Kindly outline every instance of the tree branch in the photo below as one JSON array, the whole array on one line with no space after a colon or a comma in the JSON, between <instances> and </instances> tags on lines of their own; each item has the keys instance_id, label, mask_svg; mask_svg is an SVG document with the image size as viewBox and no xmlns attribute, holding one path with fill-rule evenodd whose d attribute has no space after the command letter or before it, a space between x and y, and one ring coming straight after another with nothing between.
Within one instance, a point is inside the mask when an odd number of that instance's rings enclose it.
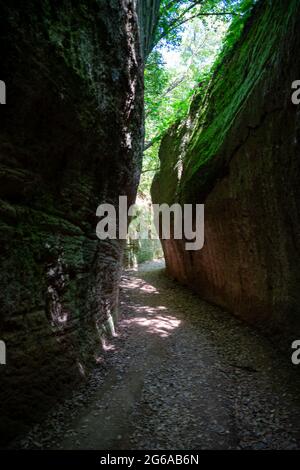
<instances>
[{"instance_id":1,"label":"tree branch","mask_svg":"<svg viewBox=\"0 0 300 470\"><path fill-rule=\"evenodd\" d=\"M145 142L143 151L145 152L147 150L155 144L155 143L159 138L159 136L155 136L157 137L154 137L151 141Z\"/></svg>"},{"instance_id":2,"label":"tree branch","mask_svg":"<svg viewBox=\"0 0 300 470\"><path fill-rule=\"evenodd\" d=\"M142 174L148 172L154 171L158 171L159 169L159 167L156 168L143 170L141 173Z\"/></svg>"}]
</instances>

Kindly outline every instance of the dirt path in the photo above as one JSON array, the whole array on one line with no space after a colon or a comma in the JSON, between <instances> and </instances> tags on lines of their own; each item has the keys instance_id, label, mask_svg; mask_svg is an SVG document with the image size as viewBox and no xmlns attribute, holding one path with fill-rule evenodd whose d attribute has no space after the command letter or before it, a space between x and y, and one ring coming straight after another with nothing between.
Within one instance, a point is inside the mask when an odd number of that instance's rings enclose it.
<instances>
[{"instance_id":1,"label":"dirt path","mask_svg":"<svg viewBox=\"0 0 300 470\"><path fill-rule=\"evenodd\" d=\"M202 301L190 292L168 279L159 265L148 263L137 272L129 271L124 274L122 285L122 317L118 325L116 338L106 345L106 374L102 367L96 369L89 383L53 412L43 424L36 426L21 444L23 448L102 449L229 449L233 448L260 449L280 449L300 448L300 409L298 372L282 359L265 338L260 337L251 329L221 310Z\"/></svg>"}]
</instances>

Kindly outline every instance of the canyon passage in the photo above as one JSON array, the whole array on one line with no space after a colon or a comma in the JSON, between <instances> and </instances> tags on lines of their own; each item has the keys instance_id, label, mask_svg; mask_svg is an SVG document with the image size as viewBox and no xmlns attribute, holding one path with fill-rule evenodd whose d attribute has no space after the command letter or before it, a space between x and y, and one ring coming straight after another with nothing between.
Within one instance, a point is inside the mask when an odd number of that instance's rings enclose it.
<instances>
[{"instance_id":1,"label":"canyon passage","mask_svg":"<svg viewBox=\"0 0 300 470\"><path fill-rule=\"evenodd\" d=\"M188 449L263 449L298 448L300 410L298 392L299 380L296 384L293 372L271 343L252 329L219 308L202 301L198 297L165 276L163 261L143 263L138 270L127 270L122 277L121 288L121 306L123 313L117 328L117 335L105 344L105 362L99 365L86 385L55 410L48 420L34 429L21 443L21 448L70 449L153 449L157 450Z\"/></svg>"},{"instance_id":2,"label":"canyon passage","mask_svg":"<svg viewBox=\"0 0 300 470\"><path fill-rule=\"evenodd\" d=\"M29 0L21 7L18 2L0 3L1 82L6 90L0 112L0 338L6 361L0 360L0 449L253 449L300 449L299 366L292 360L294 343L300 340L300 161L299 156L300 116L294 84L300 79L300 5L298 0L277 2L258 0L111 0L54 2ZM205 205L203 248L191 251L172 231L166 240L137 239L139 221L154 204ZM108 204L116 208L117 224L119 197L126 197L127 208L138 203L126 239L97 237L97 207ZM152 229L147 214L145 222L149 233ZM190 230L198 224L193 214Z\"/></svg>"}]
</instances>

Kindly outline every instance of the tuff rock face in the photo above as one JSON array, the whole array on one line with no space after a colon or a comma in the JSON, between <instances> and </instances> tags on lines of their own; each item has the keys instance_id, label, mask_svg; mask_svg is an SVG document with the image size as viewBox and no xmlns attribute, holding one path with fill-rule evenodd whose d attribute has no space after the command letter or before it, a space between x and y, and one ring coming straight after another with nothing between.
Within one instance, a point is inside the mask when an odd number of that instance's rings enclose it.
<instances>
[{"instance_id":1,"label":"tuff rock face","mask_svg":"<svg viewBox=\"0 0 300 470\"><path fill-rule=\"evenodd\" d=\"M300 328L300 193L299 176L300 108L291 103L291 85L300 75L300 2L263 2L257 5L238 44L219 66L204 98L197 93L187 120L170 129L164 139L160 151L161 169L153 181L152 198L154 203L205 203L205 245L201 251L185 251L182 240L162 240L168 272L179 281L191 287L207 300L225 307L239 317L263 329L274 337L284 346L286 354L290 355L290 341L299 338Z\"/></svg>"},{"instance_id":2,"label":"tuff rock face","mask_svg":"<svg viewBox=\"0 0 300 470\"><path fill-rule=\"evenodd\" d=\"M1 107L0 148L0 232L1 236L0 305L0 339L7 343L7 367L1 366L0 413L0 434L5 442L20 431L81 377L86 376L101 354L101 336L110 330L117 314L118 286L122 254L122 243L118 241L99 241L96 237L96 207L103 202L115 203L120 195L127 195L129 204L134 202L141 162L143 130L143 68L135 0L99 0L95 2L56 2L31 0L19 7L17 1L1 6L1 80L5 81L7 89L7 104Z\"/></svg>"}]
</instances>

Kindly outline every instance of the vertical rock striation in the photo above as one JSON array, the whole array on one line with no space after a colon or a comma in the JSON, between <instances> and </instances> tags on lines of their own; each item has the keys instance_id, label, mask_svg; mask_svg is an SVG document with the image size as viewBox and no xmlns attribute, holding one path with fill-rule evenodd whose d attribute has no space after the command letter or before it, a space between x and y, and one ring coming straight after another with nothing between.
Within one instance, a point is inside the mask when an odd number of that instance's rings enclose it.
<instances>
[{"instance_id":1,"label":"vertical rock striation","mask_svg":"<svg viewBox=\"0 0 300 470\"><path fill-rule=\"evenodd\" d=\"M18 2L1 3L1 80L5 81L7 89L7 104L1 107L0 148L0 260L0 339L7 343L7 366L0 366L0 433L6 442L45 409L80 377L86 375L101 353L101 335L109 330L117 313L118 287L123 244L118 241L99 241L96 237L96 208L101 203L117 203L119 195L127 195L130 203L134 202L139 176L143 144L143 63L139 32L143 25L143 18L138 23L135 0L64 1L60 2L29 0L20 7Z\"/></svg>"},{"instance_id":2,"label":"vertical rock striation","mask_svg":"<svg viewBox=\"0 0 300 470\"><path fill-rule=\"evenodd\" d=\"M190 286L208 300L225 307L238 316L262 328L283 343L290 356L290 341L296 339L300 332L300 185L299 143L300 135L300 108L291 103L291 83L300 77L300 5L296 0L288 2L258 2L240 40L231 53L226 56L216 70L205 97L197 93L187 120L170 128L160 148L161 169L153 181L152 192L153 203L205 203L205 245L201 251L184 251L183 242L176 240L163 241L168 272L179 281Z\"/></svg>"}]
</instances>

